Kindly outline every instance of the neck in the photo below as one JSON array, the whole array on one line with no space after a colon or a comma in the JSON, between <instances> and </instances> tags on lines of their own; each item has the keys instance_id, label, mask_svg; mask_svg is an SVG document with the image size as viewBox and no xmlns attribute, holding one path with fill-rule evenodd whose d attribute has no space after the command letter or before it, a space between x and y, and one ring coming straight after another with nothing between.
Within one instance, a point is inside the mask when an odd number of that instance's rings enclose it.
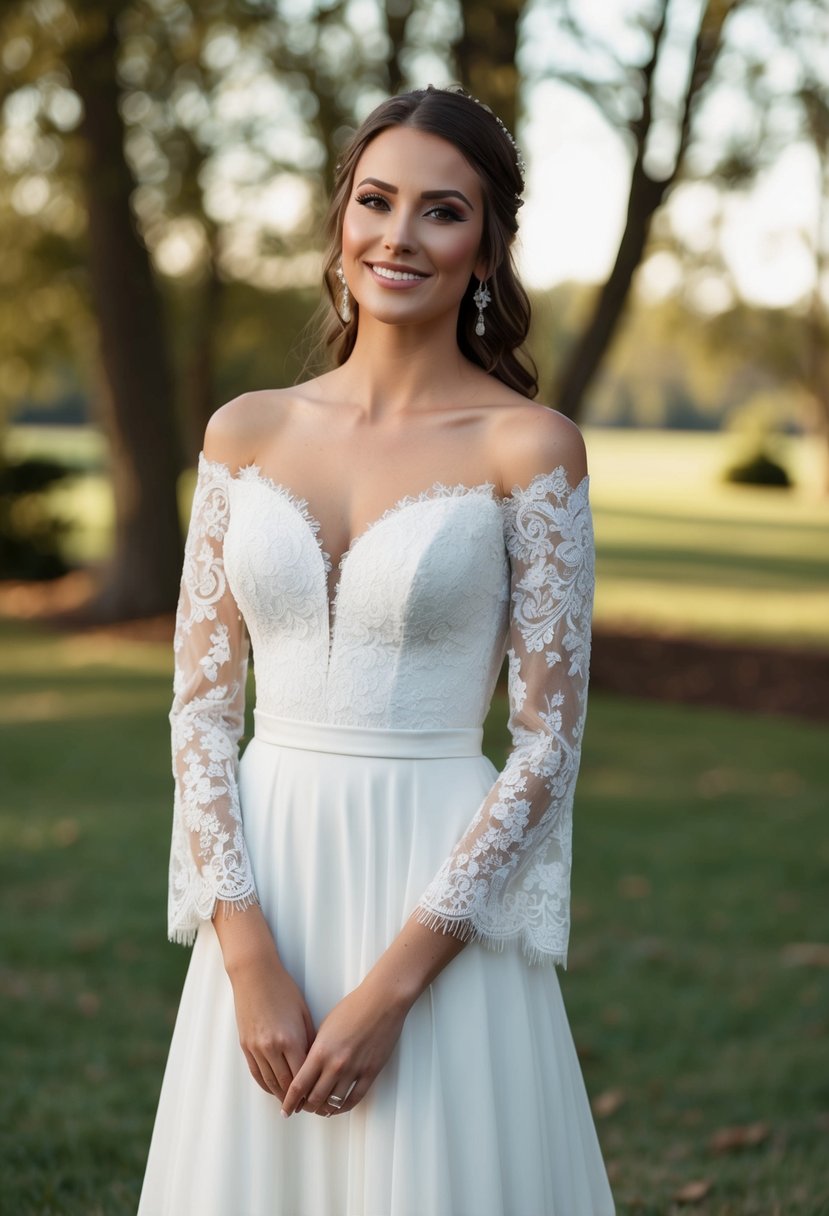
<instances>
[{"instance_id":1,"label":"neck","mask_svg":"<svg viewBox=\"0 0 829 1216\"><path fill-rule=\"evenodd\" d=\"M340 372L349 389L349 396L360 405L366 421L373 422L427 410L452 398L469 378L469 364L457 346L455 314L449 318L443 317L424 325L398 326L382 323L371 317L361 317L354 349Z\"/></svg>"}]
</instances>

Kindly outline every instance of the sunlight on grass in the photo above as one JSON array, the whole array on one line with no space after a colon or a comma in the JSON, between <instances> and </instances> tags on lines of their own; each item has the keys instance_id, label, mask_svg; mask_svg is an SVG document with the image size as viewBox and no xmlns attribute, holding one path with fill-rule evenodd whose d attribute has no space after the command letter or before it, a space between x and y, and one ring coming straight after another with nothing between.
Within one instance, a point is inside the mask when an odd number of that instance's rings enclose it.
<instances>
[{"instance_id":1,"label":"sunlight on grass","mask_svg":"<svg viewBox=\"0 0 829 1216\"><path fill-rule=\"evenodd\" d=\"M791 462L804 481L792 492L725 485L720 474L734 454L735 439L727 435L629 431L587 431L597 543L596 623L607 628L660 629L671 633L825 647L829 646L829 502L818 495L820 456L815 442L789 440Z\"/></svg>"}]
</instances>

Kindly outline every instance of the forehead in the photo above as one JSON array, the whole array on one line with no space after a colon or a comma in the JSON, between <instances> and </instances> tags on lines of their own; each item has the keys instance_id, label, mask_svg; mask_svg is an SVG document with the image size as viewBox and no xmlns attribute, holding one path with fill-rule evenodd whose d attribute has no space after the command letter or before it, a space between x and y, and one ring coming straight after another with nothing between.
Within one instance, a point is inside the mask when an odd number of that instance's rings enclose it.
<instances>
[{"instance_id":1,"label":"forehead","mask_svg":"<svg viewBox=\"0 0 829 1216\"><path fill-rule=\"evenodd\" d=\"M453 143L439 136L407 127L398 126L387 129L374 138L361 155L355 170L355 184L367 176L375 177L401 189L413 188L422 191L449 188L460 189L473 203L480 198L480 184L477 173Z\"/></svg>"}]
</instances>

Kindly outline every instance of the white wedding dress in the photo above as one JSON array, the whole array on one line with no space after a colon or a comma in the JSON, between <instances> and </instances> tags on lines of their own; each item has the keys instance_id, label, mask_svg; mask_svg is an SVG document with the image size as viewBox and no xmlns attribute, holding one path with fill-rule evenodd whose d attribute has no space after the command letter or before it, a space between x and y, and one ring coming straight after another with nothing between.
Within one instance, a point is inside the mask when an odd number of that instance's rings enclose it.
<instances>
[{"instance_id":1,"label":"white wedding dress","mask_svg":"<svg viewBox=\"0 0 829 1216\"><path fill-rule=\"evenodd\" d=\"M202 456L187 543L176 631L175 697L171 714L176 785L169 910L170 938L195 943L168 1058L140 1203L139 1216L612 1216L615 1209L554 966L567 963L572 806L585 713L593 582L593 541L586 479L571 488L562 468L540 472L529 485L500 500L491 484L431 488L397 502L352 542L335 572L319 538L320 527L305 502L251 466L235 472ZM283 961L303 991L316 1025L364 976L411 916L469 940L412 1007L395 1050L363 1101L350 1113L325 1119L305 1112L283 1120L279 1101L254 1084L239 1046L232 992L210 917L219 898L240 908L260 902ZM482 727L505 652L509 658L511 753L502 774L481 753ZM255 733L239 759L249 643L256 659Z\"/></svg>"}]
</instances>

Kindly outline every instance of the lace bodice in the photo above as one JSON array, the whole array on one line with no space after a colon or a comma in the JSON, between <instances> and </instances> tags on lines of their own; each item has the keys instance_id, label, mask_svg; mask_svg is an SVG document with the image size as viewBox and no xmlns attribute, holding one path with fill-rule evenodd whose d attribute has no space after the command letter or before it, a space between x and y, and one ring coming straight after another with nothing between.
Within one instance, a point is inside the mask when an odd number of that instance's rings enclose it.
<instances>
[{"instance_id":1,"label":"lace bodice","mask_svg":"<svg viewBox=\"0 0 829 1216\"><path fill-rule=\"evenodd\" d=\"M175 802L170 874L169 931L172 939L188 943L220 899L239 908L256 901L238 796L238 746L243 728L245 680L250 641L255 655L257 705L271 714L313 722L410 729L482 726L504 656L508 655L511 750L507 763L456 846L413 909L421 922L495 946L519 941L531 961L567 962L573 797L585 718L593 589L593 540L587 477L572 488L562 467L537 473L529 485L500 500L491 484L447 486L438 482L422 494L401 499L353 540L335 570L319 539L320 528L306 502L250 465L237 473L201 455L186 548L175 634L175 685L171 713Z\"/></svg>"}]
</instances>

